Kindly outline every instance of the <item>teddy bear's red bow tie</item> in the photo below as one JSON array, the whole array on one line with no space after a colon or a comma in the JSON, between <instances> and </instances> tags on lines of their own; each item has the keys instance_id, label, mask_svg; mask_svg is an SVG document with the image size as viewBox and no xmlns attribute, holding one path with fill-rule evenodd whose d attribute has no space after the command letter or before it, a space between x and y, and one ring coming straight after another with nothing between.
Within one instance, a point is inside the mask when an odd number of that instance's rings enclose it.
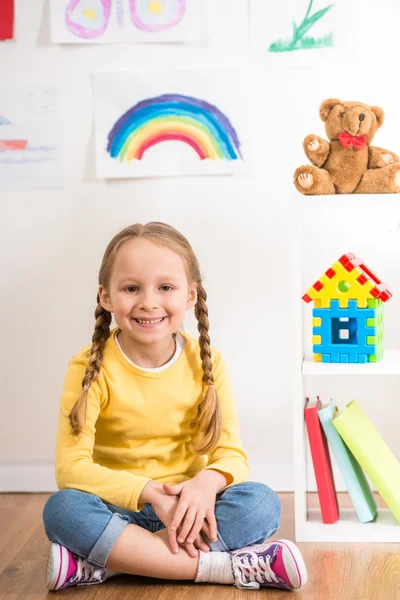
<instances>
[{"instance_id":1,"label":"teddy bear's red bow tie","mask_svg":"<svg viewBox=\"0 0 400 600\"><path fill-rule=\"evenodd\" d=\"M366 145L366 140L365 136L354 137L349 134L345 132L341 132L338 136L338 138L341 143L343 147L348 148L352 146L358 150L362 150Z\"/></svg>"}]
</instances>

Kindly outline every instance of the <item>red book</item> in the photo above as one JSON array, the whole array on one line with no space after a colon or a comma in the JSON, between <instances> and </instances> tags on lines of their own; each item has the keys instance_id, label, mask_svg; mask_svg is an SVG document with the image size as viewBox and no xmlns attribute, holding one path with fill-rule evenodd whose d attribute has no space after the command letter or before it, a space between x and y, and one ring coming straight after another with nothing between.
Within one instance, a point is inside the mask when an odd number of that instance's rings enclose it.
<instances>
[{"instance_id":1,"label":"red book","mask_svg":"<svg viewBox=\"0 0 400 600\"><path fill-rule=\"evenodd\" d=\"M321 403L319 399L315 402L310 402L308 398L304 409L304 413L311 453L316 481L323 523L330 524L335 523L339 517L339 510L330 454L327 439L319 418L318 413Z\"/></svg>"},{"instance_id":2,"label":"red book","mask_svg":"<svg viewBox=\"0 0 400 600\"><path fill-rule=\"evenodd\" d=\"M14 7L14 0L0 0L0 40L5 40L14 38L13 37Z\"/></svg>"}]
</instances>

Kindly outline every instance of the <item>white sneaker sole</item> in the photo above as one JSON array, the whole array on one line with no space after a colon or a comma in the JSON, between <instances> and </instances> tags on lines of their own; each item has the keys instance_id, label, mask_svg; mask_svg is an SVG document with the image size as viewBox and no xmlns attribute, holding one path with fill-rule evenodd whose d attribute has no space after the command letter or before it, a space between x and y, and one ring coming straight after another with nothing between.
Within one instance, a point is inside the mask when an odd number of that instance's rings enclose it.
<instances>
[{"instance_id":1,"label":"white sneaker sole","mask_svg":"<svg viewBox=\"0 0 400 600\"><path fill-rule=\"evenodd\" d=\"M56 543L52 543L49 552L46 570L46 577L45 575L47 589L52 590L58 590L64 582L66 577L68 565L68 552L66 548Z\"/></svg>"},{"instance_id":2,"label":"white sneaker sole","mask_svg":"<svg viewBox=\"0 0 400 600\"><path fill-rule=\"evenodd\" d=\"M294 589L299 589L307 583L307 569L303 558L299 550L295 544L289 540L284 539L277 540L283 547L283 562L291 583Z\"/></svg>"}]
</instances>

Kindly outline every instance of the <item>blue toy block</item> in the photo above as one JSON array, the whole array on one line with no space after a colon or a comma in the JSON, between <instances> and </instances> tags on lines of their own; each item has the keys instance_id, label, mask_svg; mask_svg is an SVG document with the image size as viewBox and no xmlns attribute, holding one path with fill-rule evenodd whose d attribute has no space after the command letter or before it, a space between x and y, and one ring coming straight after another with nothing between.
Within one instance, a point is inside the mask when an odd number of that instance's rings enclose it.
<instances>
[{"instance_id":1,"label":"blue toy block","mask_svg":"<svg viewBox=\"0 0 400 600\"><path fill-rule=\"evenodd\" d=\"M368 356L363 354L359 354L358 357L358 363L367 363L368 361Z\"/></svg>"},{"instance_id":2,"label":"blue toy block","mask_svg":"<svg viewBox=\"0 0 400 600\"><path fill-rule=\"evenodd\" d=\"M367 319L376 317L376 308L359 308L356 300L349 300L347 308L340 308L338 300L330 300L330 308L313 308L313 316L321 318L321 325L313 327L313 335L321 335L321 344L313 344L313 353L322 355L322 362L332 362L336 363L343 362L355 363L368 361L368 355L377 354L377 345L367 345L367 336L377 336L377 327L367 327ZM348 330L349 339L340 339L340 330ZM348 319L343 322L339 319Z\"/></svg>"}]
</instances>

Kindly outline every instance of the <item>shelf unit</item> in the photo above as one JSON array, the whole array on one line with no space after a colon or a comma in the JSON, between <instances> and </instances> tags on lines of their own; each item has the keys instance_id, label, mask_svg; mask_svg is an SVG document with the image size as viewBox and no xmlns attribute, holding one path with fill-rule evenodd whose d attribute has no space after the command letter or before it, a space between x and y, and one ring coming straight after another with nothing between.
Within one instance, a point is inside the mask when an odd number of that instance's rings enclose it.
<instances>
[{"instance_id":1,"label":"shelf unit","mask_svg":"<svg viewBox=\"0 0 400 600\"><path fill-rule=\"evenodd\" d=\"M392 351L385 351L384 355L384 359L376 363L353 364L335 363L319 363L314 361L312 354L305 355L302 362L302 374L311 376L316 375L400 375L400 352Z\"/></svg>"},{"instance_id":2,"label":"shelf unit","mask_svg":"<svg viewBox=\"0 0 400 600\"><path fill-rule=\"evenodd\" d=\"M299 542L388 542L400 543L400 524L389 509L378 509L377 517L373 523L361 523L358 518L355 509L341 508L339 520L334 524L326 524L322 522L320 509L307 509L307 489L306 466L308 441L304 419L305 394L304 389L304 378L316 376L373 375L400 375L400 352L385 351L383 360L377 363L353 364L318 363L314 361L312 355L304 355L302 297L306 290L302 290L302 227L303 213L314 201L328 203L327 197L303 197L296 195L293 199L291 208L292 276L293 356L292 385L294 468L295 516L295 539ZM343 206L357 202L369 204L373 201L370 196L359 195L356 199L352 196L339 196L339 203ZM393 198L385 198L381 196L374 198L375 202L386 201L393 202Z\"/></svg>"}]
</instances>

